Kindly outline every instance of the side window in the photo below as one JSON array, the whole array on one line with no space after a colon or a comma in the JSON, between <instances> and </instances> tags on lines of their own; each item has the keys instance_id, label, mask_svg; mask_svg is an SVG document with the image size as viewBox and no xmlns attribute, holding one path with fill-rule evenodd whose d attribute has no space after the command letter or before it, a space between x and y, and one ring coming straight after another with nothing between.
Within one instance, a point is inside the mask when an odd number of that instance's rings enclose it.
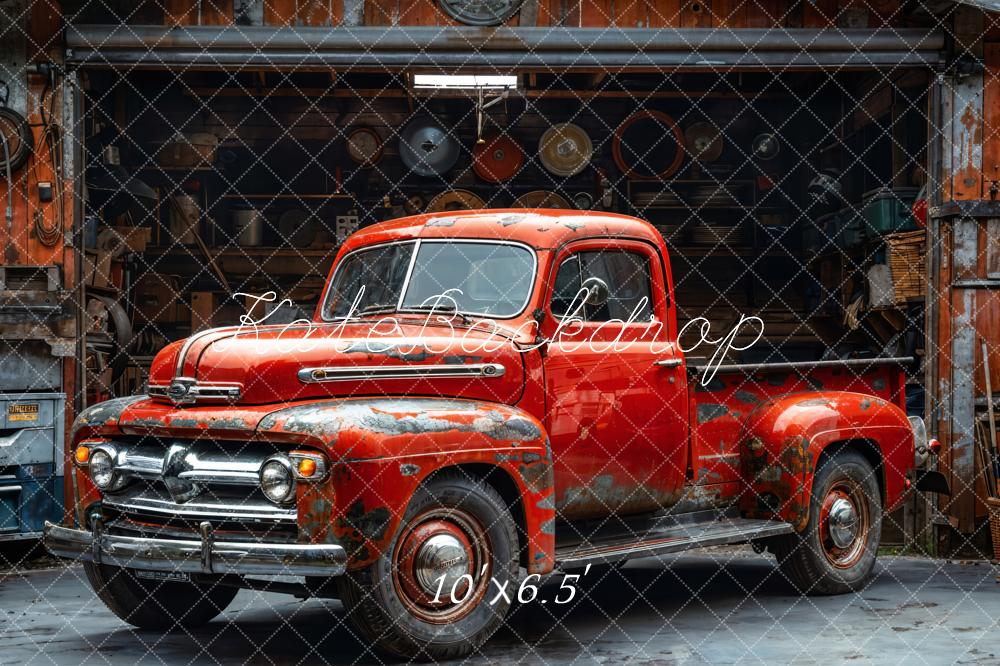
<instances>
[{"instance_id":1,"label":"side window","mask_svg":"<svg viewBox=\"0 0 1000 666\"><path fill-rule=\"evenodd\" d=\"M580 268L580 254L575 254L564 261L559 268L556 277L551 308L552 313L556 316L561 317L566 315L581 285Z\"/></svg>"},{"instance_id":2,"label":"side window","mask_svg":"<svg viewBox=\"0 0 1000 666\"><path fill-rule=\"evenodd\" d=\"M554 315L565 316L583 281L590 277L597 277L606 282L609 288L609 299L601 306L585 306L586 321L598 322L613 319L627 320L635 313L634 321L649 321L653 314L649 258L639 253L617 250L578 252L564 261L557 272L551 308Z\"/></svg>"}]
</instances>

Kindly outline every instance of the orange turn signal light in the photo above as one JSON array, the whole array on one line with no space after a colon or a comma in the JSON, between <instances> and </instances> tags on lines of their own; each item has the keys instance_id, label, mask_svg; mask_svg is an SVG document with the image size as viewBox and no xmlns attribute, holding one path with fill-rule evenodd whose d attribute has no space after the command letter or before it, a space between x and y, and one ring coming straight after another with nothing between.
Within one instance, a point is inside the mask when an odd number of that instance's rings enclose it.
<instances>
[{"instance_id":1,"label":"orange turn signal light","mask_svg":"<svg viewBox=\"0 0 1000 666\"><path fill-rule=\"evenodd\" d=\"M80 464L85 464L89 461L90 453L90 449L86 446L82 445L77 447L74 454L76 462Z\"/></svg>"},{"instance_id":2,"label":"orange turn signal light","mask_svg":"<svg viewBox=\"0 0 1000 666\"><path fill-rule=\"evenodd\" d=\"M310 458L303 458L298 461L298 472L300 476L307 478L313 477L317 470L317 464L315 460Z\"/></svg>"}]
</instances>

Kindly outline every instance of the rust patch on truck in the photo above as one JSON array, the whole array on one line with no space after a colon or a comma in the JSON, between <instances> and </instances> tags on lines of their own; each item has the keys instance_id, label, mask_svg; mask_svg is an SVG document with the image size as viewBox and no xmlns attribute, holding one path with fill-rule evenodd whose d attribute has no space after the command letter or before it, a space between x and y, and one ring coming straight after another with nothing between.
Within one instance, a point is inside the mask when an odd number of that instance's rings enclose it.
<instances>
[{"instance_id":1,"label":"rust patch on truck","mask_svg":"<svg viewBox=\"0 0 1000 666\"><path fill-rule=\"evenodd\" d=\"M334 526L334 531L340 542L347 551L350 557L359 561L365 561L371 559L367 542L380 542L385 538L391 517L389 509L385 507L377 507L367 510L361 500L353 502L346 513L336 519Z\"/></svg>"},{"instance_id":2,"label":"rust patch on truck","mask_svg":"<svg viewBox=\"0 0 1000 666\"><path fill-rule=\"evenodd\" d=\"M697 418L698 424L703 424L730 414L727 405L711 403L699 403L697 406Z\"/></svg>"},{"instance_id":3,"label":"rust patch on truck","mask_svg":"<svg viewBox=\"0 0 1000 666\"><path fill-rule=\"evenodd\" d=\"M757 437L749 438L741 448L744 474L752 492L746 494L743 509L752 517L784 519L797 525L808 518L808 506L803 504L802 497L806 477L812 473L812 462L809 453L809 440L805 436L795 435L783 441L778 451L769 450L763 440Z\"/></svg>"}]
</instances>

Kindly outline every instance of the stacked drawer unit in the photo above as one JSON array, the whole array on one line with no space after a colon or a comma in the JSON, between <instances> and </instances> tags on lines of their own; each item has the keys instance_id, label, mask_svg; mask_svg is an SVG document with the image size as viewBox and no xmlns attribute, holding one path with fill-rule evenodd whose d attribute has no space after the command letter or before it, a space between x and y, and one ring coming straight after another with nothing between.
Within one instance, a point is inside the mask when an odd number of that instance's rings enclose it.
<instances>
[{"instance_id":1,"label":"stacked drawer unit","mask_svg":"<svg viewBox=\"0 0 1000 666\"><path fill-rule=\"evenodd\" d=\"M45 520L61 522L63 513L63 451L65 404L64 393L0 393L0 541L39 537Z\"/></svg>"}]
</instances>

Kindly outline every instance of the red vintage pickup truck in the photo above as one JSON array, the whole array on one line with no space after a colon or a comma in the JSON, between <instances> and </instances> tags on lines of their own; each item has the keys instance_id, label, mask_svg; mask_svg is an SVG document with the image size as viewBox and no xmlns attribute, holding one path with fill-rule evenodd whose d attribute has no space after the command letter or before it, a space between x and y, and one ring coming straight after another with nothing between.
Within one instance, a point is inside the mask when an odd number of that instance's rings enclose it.
<instances>
[{"instance_id":1,"label":"red vintage pickup truck","mask_svg":"<svg viewBox=\"0 0 1000 666\"><path fill-rule=\"evenodd\" d=\"M520 580L711 545L748 542L772 552L802 593L832 594L861 589L874 566L882 517L915 481L915 450L935 447L904 413L902 358L747 365L685 358L680 348L667 245L653 226L634 217L573 211L488 210L424 215L380 223L352 235L341 248L314 319L287 325L244 324L194 334L161 350L152 365L147 394L99 403L81 412L72 433L78 529L47 525L45 541L52 553L81 559L96 592L121 619L142 627L191 626L216 617L241 587L340 597L359 632L384 652L409 658L440 659L468 654L499 628Z\"/></svg>"}]
</instances>

